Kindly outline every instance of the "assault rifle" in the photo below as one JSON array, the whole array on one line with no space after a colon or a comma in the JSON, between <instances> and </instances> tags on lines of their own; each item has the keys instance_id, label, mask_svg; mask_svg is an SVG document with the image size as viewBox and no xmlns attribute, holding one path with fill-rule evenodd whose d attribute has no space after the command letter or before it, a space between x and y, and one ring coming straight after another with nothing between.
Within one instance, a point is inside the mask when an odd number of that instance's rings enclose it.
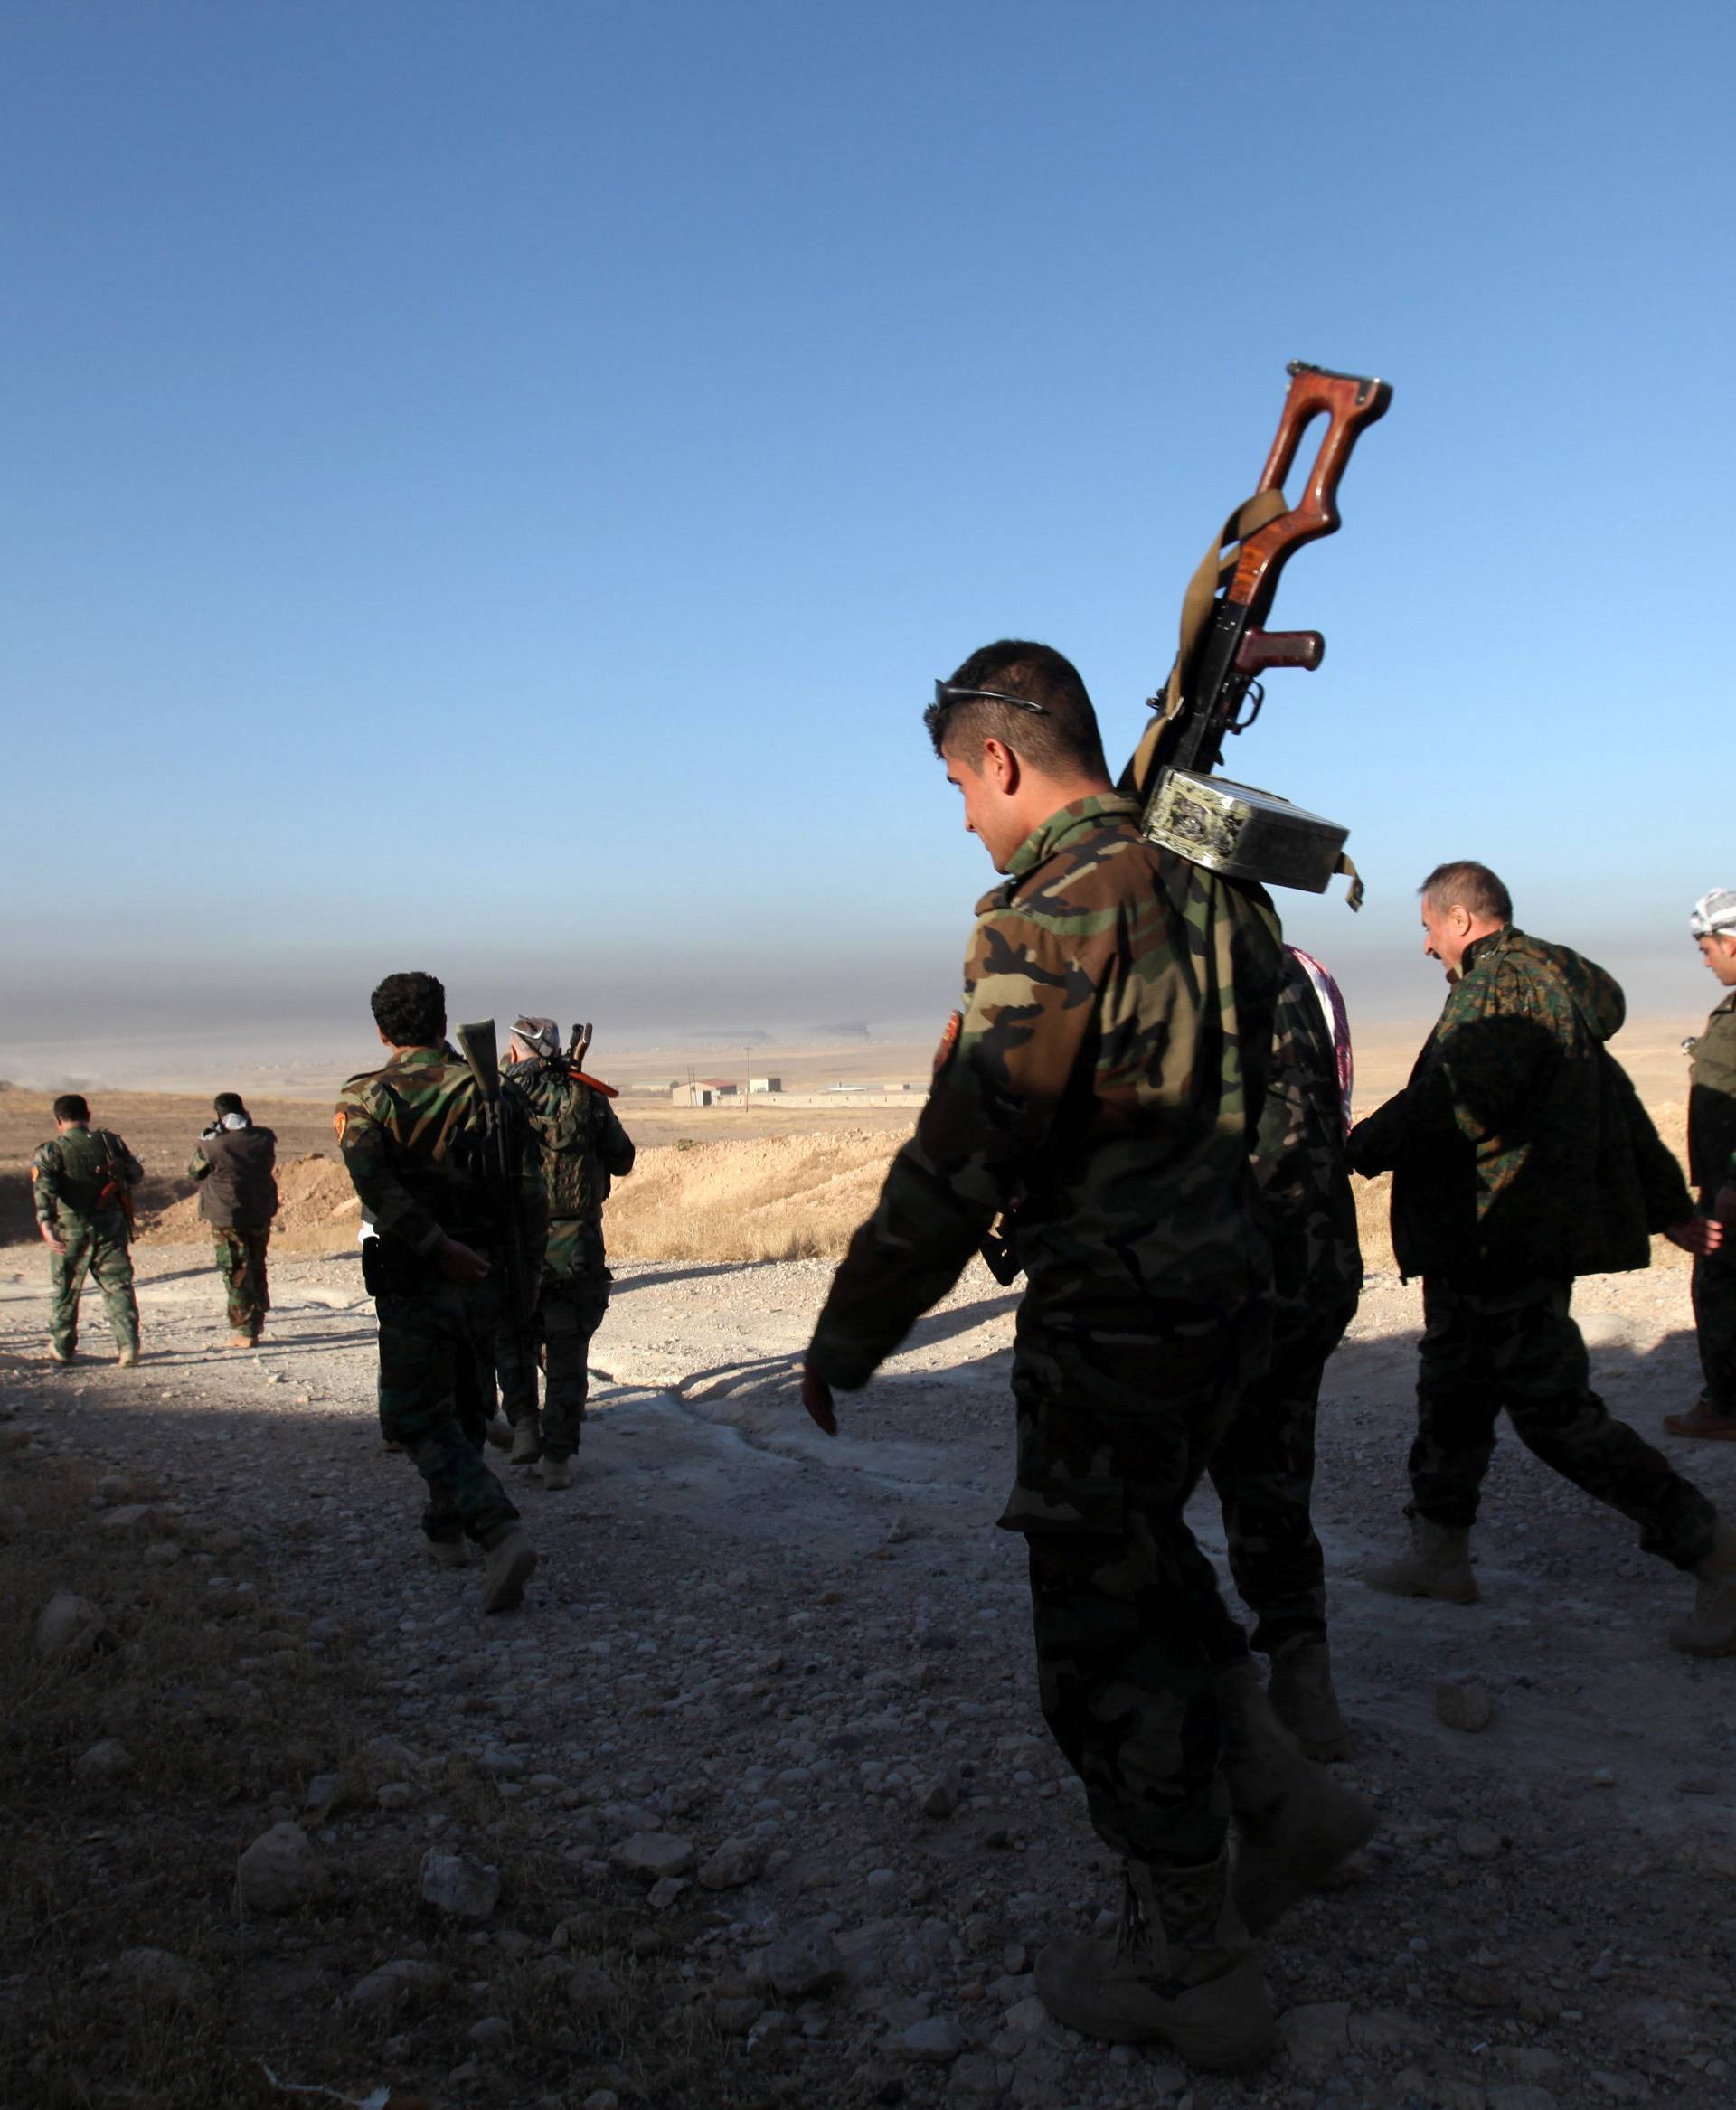
<instances>
[{"instance_id":1,"label":"assault rifle","mask_svg":"<svg viewBox=\"0 0 1736 2110\"><path fill-rule=\"evenodd\" d=\"M1384 415L1392 397L1387 382L1292 361L1283 413L1255 494L1233 512L1196 570L1184 595L1176 656L1165 688L1147 701L1156 713L1120 778L1119 789L1144 801L1143 826L1149 838L1214 871L1319 892L1337 871L1351 878L1350 906L1360 907L1363 885L1342 849L1349 831L1267 793L1213 776L1227 735L1248 730L1264 701L1262 675L1284 667L1318 668L1326 644L1318 631L1274 631L1264 628L1284 567L1297 550L1337 530L1336 490L1360 432ZM1299 501L1292 507L1281 489L1307 427L1322 415L1328 422Z\"/></svg>"},{"instance_id":2,"label":"assault rifle","mask_svg":"<svg viewBox=\"0 0 1736 2110\"><path fill-rule=\"evenodd\" d=\"M493 1019L458 1026L454 1036L482 1096L486 1116L489 1184L493 1187L501 1236L501 1261L509 1326L524 1369L534 1371L538 1354L532 1323L536 1285L530 1280L522 1235L520 1185L501 1088L496 1027Z\"/></svg>"}]
</instances>

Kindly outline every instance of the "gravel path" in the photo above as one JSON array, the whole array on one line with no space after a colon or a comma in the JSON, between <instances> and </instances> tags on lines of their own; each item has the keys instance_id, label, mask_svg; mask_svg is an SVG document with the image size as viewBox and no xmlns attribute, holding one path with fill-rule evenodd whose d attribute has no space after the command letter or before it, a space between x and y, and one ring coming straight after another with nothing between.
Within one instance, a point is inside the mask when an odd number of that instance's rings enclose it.
<instances>
[{"instance_id":1,"label":"gravel path","mask_svg":"<svg viewBox=\"0 0 1736 2110\"><path fill-rule=\"evenodd\" d=\"M624 1866L642 1870L648 1915L690 1990L790 2100L1099 2105L1288 2103L1530 2110L1611 2102L1731 2103L1736 2058L1736 1662L1687 1663L1662 1641L1689 1587L1635 1549L1633 1530L1503 1441L1477 1543L1485 1602L1473 1609L1392 1602L1349 1580L1360 1559L1398 1538L1418 1306L1414 1290L1381 1279L1328 1378L1318 1518L1332 1565L1341 1695L1360 1735L1344 1776L1378 1800L1385 1821L1353 1883L1296 1911L1269 1948L1288 2050L1250 2080L1195 2080L1165 2057L1090 2047L1044 2021L1028 1975L1036 1946L1113 1905L1117 1886L1036 1713L1020 1541L991 1529L1011 1470L1005 1366L1013 1299L975 1270L870 1393L842 1401L843 1436L828 1444L800 1416L788 1374L830 1271L826 1263L622 1267L609 1320L594 1344L594 1414L571 1492L509 1473L543 1560L521 1614L482 1620L473 1578L439 1571L420 1554L415 1475L381 1447L373 1415L373 1320L354 1258L278 1265L271 1331L257 1353L229 1352L215 1278L195 1248L139 1252L146 1361L126 1373L94 1358L66 1372L45 1366L46 1265L32 1248L0 1252L0 1405L38 1437L158 1483L269 1559L285 1601L357 1633L379 1667L375 1723L417 1753L468 1753L535 1814L542 1851L571 1867L575 1897ZM1580 1300L1605 1394L1646 1432L1695 1388L1682 1280L1642 1276L1589 1284ZM1436 1685L1476 1679L1492 1694L1494 1722L1471 1735L1439 1719ZM345 1823L398 1826L424 1843L449 1822L415 1802L331 1822L325 1843L341 1852ZM1687 1469L1736 1510L1736 1446L1694 1449ZM451 2090L489 2099L486 2044ZM86 1300L86 1348L108 1352L99 1304ZM1201 1538L1221 1549L1215 1514L1200 1504Z\"/></svg>"}]
</instances>

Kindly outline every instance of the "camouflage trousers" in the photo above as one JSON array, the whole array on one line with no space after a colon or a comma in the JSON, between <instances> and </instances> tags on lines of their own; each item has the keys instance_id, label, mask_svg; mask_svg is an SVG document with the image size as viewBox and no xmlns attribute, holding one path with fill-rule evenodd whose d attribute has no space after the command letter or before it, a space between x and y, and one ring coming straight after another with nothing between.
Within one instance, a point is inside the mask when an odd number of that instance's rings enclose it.
<instances>
[{"instance_id":1,"label":"camouflage trousers","mask_svg":"<svg viewBox=\"0 0 1736 2110\"><path fill-rule=\"evenodd\" d=\"M1323 1641L1326 1633L1324 1555L1310 1519L1316 1418L1324 1369L1354 1315L1355 1305L1323 1314L1286 1300L1275 1316L1270 1362L1241 1398L1208 1467L1222 1508L1231 1572L1241 1600L1258 1616L1251 1646L1271 1657L1302 1641Z\"/></svg>"},{"instance_id":2,"label":"camouflage trousers","mask_svg":"<svg viewBox=\"0 0 1736 2110\"><path fill-rule=\"evenodd\" d=\"M71 1355L77 1344L79 1304L87 1272L99 1289L117 1349L138 1348L139 1326L132 1264L125 1221L117 1212L90 1219L61 1216L56 1228L66 1245L65 1254L50 1252L52 1293L51 1337L55 1349Z\"/></svg>"},{"instance_id":3,"label":"camouflage trousers","mask_svg":"<svg viewBox=\"0 0 1736 2110\"><path fill-rule=\"evenodd\" d=\"M543 1276L532 1332L545 1375L542 1430L543 1455L556 1461L570 1456L579 1448L588 1395L588 1348L607 1313L611 1276L603 1270L571 1276ZM499 1336L495 1352L504 1411L514 1424L537 1408L536 1364L527 1361L517 1336L509 1330Z\"/></svg>"},{"instance_id":4,"label":"camouflage trousers","mask_svg":"<svg viewBox=\"0 0 1736 2110\"><path fill-rule=\"evenodd\" d=\"M1414 1513L1449 1529L1468 1528L1476 1520L1479 1491L1495 1448L1496 1418L1504 1407L1526 1447L1573 1483L1641 1525L1641 1546L1683 1569L1694 1569L1711 1549L1717 1517L1712 1503L1627 1425L1613 1418L1590 1386L1588 1360L1580 1333L1570 1314L1571 1284L1545 1279L1488 1294L1426 1277L1418 1393L1419 1427L1409 1458Z\"/></svg>"},{"instance_id":5,"label":"camouflage trousers","mask_svg":"<svg viewBox=\"0 0 1736 2110\"><path fill-rule=\"evenodd\" d=\"M269 1305L266 1263L269 1228L256 1229L213 1226L213 1261L225 1284L228 1323L233 1331L259 1337Z\"/></svg>"},{"instance_id":6,"label":"camouflage trousers","mask_svg":"<svg viewBox=\"0 0 1736 2110\"><path fill-rule=\"evenodd\" d=\"M1263 1299L1231 1318L1182 1307L1156 1314L1138 1331L1069 1333L1021 1320L1012 1379L1018 1424L1018 1481L1000 1523L1027 1537L1041 1706L1057 1745L1085 1785L1091 1823L1112 1851L1147 1863L1182 1869L1214 1860L1226 1840L1227 1804L1219 1775L1220 1719L1212 1684L1214 1669L1246 1646L1222 1600L1215 1570L1190 1531L1183 1512L1237 1404L1267 1354L1270 1312Z\"/></svg>"},{"instance_id":7,"label":"camouflage trousers","mask_svg":"<svg viewBox=\"0 0 1736 2110\"><path fill-rule=\"evenodd\" d=\"M1736 1241L1710 1256L1694 1258L1692 1294L1704 1384L1703 1400L1726 1417L1736 1415ZM1715 1194L1709 1190L1703 1198L1703 1209L1711 1214Z\"/></svg>"},{"instance_id":8,"label":"camouflage trousers","mask_svg":"<svg viewBox=\"0 0 1736 2110\"><path fill-rule=\"evenodd\" d=\"M428 1486L422 1529L432 1540L455 1540L466 1535L486 1542L519 1514L483 1458L483 1431L495 1408L491 1357L501 1309L497 1279L470 1285L439 1282L414 1294L381 1294L375 1299L379 1327L379 1418L384 1439L401 1446Z\"/></svg>"}]
</instances>

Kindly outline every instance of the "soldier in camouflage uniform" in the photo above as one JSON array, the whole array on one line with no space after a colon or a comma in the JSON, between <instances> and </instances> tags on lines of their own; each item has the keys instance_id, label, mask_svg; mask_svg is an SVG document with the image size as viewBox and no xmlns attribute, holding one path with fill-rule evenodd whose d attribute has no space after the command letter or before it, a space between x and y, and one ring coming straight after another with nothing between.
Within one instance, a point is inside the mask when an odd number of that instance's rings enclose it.
<instances>
[{"instance_id":1,"label":"soldier in camouflage uniform","mask_svg":"<svg viewBox=\"0 0 1736 2110\"><path fill-rule=\"evenodd\" d=\"M116 1133L91 1128L89 1103L79 1094L65 1094L52 1102L57 1135L39 1147L30 1167L39 1232L51 1249L52 1308L50 1359L56 1363L71 1363L76 1353L79 1298L88 1271L99 1287L121 1367L136 1365L139 1357L139 1325L129 1248L132 1233L131 1190L142 1181L144 1168Z\"/></svg>"},{"instance_id":2,"label":"soldier in camouflage uniform","mask_svg":"<svg viewBox=\"0 0 1736 2110\"><path fill-rule=\"evenodd\" d=\"M1694 1257L1693 1299L1705 1388L1689 1413L1665 1416L1663 1427L1674 1435L1714 1440L1736 1440L1736 890L1715 890L1701 899L1691 916L1691 931L1706 966L1728 993L1712 1013L1703 1033L1693 1041L1688 1143L1690 1181L1698 1188L1701 1211L1722 1225L1724 1236L1717 1246Z\"/></svg>"},{"instance_id":3,"label":"soldier in camouflage uniform","mask_svg":"<svg viewBox=\"0 0 1736 2110\"><path fill-rule=\"evenodd\" d=\"M1092 1823L1126 1865L1122 1939L1046 1952L1038 1987L1052 2013L1099 2037L1169 2039L1198 2064L1235 2065L1264 2056L1272 2024L1260 1972L1230 1897L1216 1668L1238 1633L1183 1511L1236 1402L1263 1363L1269 1325L1269 1254L1250 1157L1271 1045L1278 965L1277 921L1260 890L1219 877L1144 840L1136 805L1112 791L1090 701L1075 670L1051 648L1012 640L978 651L938 692L927 722L966 814L1006 882L983 900L966 958L963 1001L942 1038L929 1101L836 1274L807 1354L802 1396L819 1427L835 1431L831 1389L862 1388L920 1314L948 1291L999 1211L1030 1282L1019 1312L1013 1382L1019 1446L1015 1485L1000 1523L1027 1540L1042 1705L1060 1747L1085 1784Z\"/></svg>"},{"instance_id":4,"label":"soldier in camouflage uniform","mask_svg":"<svg viewBox=\"0 0 1736 2110\"><path fill-rule=\"evenodd\" d=\"M467 1540L486 1550L483 1610L501 1611L518 1603L537 1558L508 1495L484 1462L481 1447L493 1404L492 1355L505 1316L505 1258L514 1227L504 1221L492 1157L495 1146L488 1105L467 1061L446 1043L445 991L430 975L390 975L372 994L373 1016L391 1059L382 1069L349 1079L336 1101L335 1126L345 1167L378 1234L364 1246L364 1263L379 1320L379 1411L383 1437L407 1453L428 1486L423 1528L436 1558L455 1568L468 1562ZM516 1209L540 1258L541 1190L528 1109L509 1084L501 1092L517 1176Z\"/></svg>"},{"instance_id":5,"label":"soldier in camouflage uniform","mask_svg":"<svg viewBox=\"0 0 1736 2110\"><path fill-rule=\"evenodd\" d=\"M238 1094L223 1092L214 1099L215 1119L203 1133L188 1165L188 1176L200 1186L200 1216L212 1227L214 1262L224 1281L231 1347L247 1348L259 1342L269 1306L267 1258L271 1225L279 1200L274 1175L276 1142L274 1132L253 1123Z\"/></svg>"},{"instance_id":6,"label":"soldier in camouflage uniform","mask_svg":"<svg viewBox=\"0 0 1736 2110\"><path fill-rule=\"evenodd\" d=\"M1585 1346L1569 1311L1574 1276L1646 1267L1653 1230L1695 1252L1707 1250L1716 1232L1694 1214L1681 1173L1603 1043L1619 1028L1626 1009L1618 985L1591 962L1515 929L1507 890L1487 868L1467 862L1439 867L1421 889L1425 950L1442 962L1454 986L1405 1089L1352 1131L1350 1162L1360 1173L1393 1170L1392 1238L1401 1273L1423 1276L1424 1323L1418 1389L1419 1430L1410 1453L1412 1552L1366 1577L1375 1588L1470 1603L1477 1595L1467 1544L1503 1407L1522 1440L1550 1465L1640 1524L1644 1548L1701 1578L1695 1613L1670 1632L1675 1646L1708 1654L1736 1649L1736 1533L1720 1525L1713 1505L1626 1425L1612 1418L1590 1386Z\"/></svg>"},{"instance_id":7,"label":"soldier in camouflage uniform","mask_svg":"<svg viewBox=\"0 0 1736 2110\"><path fill-rule=\"evenodd\" d=\"M1268 1204L1273 1248L1274 1323L1271 1362L1242 1398L1212 1459L1210 1473L1222 1503L1231 1571L1243 1601L1259 1615L1251 1644L1271 1659L1270 1700L1312 1758L1343 1757L1349 1740L1332 1683L1326 1631L1324 1556L1310 1515L1319 1391L1325 1367L1355 1313L1363 1276L1345 1148L1347 1094L1335 1031L1322 1004L1328 1002L1342 1018L1342 1001L1324 969L1286 947L1269 1087L1259 1126L1254 1168ZM1243 1650L1224 1674L1256 1677Z\"/></svg>"},{"instance_id":8,"label":"soldier in camouflage uniform","mask_svg":"<svg viewBox=\"0 0 1736 2110\"><path fill-rule=\"evenodd\" d=\"M538 1419L535 1368L524 1353L520 1335L509 1331L500 1335L495 1352L503 1407L514 1429L512 1462L529 1465L541 1458L543 1484L552 1490L571 1486L572 1456L579 1448L588 1398L588 1344L606 1314L611 1278L606 1264L601 1210L612 1179L630 1173L636 1151L609 1103L613 1090L573 1066L562 1054L556 1023L546 1018L524 1015L517 1020L508 1050L508 1075L530 1105L542 1155L542 1182L548 1223L533 1337L540 1339L546 1381L544 1408Z\"/></svg>"}]
</instances>

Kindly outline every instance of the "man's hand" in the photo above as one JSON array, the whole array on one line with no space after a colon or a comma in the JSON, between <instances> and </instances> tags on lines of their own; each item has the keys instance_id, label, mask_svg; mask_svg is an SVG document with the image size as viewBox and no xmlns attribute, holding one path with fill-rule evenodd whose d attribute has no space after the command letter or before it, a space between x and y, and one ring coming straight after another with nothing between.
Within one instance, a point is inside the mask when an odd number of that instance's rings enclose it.
<instances>
[{"instance_id":1,"label":"man's hand","mask_svg":"<svg viewBox=\"0 0 1736 2110\"><path fill-rule=\"evenodd\" d=\"M802 1402L810 1417L824 1434L835 1437L838 1427L831 1388L816 1372L805 1365L803 1372L801 1392Z\"/></svg>"},{"instance_id":2,"label":"man's hand","mask_svg":"<svg viewBox=\"0 0 1736 2110\"><path fill-rule=\"evenodd\" d=\"M1698 1257L1703 1257L1718 1249L1723 1239L1724 1231L1722 1223L1696 1214L1678 1224L1666 1227L1663 1235L1677 1247ZM1736 1202L1736 1193L1731 1197Z\"/></svg>"},{"instance_id":3,"label":"man's hand","mask_svg":"<svg viewBox=\"0 0 1736 2110\"><path fill-rule=\"evenodd\" d=\"M43 1241L57 1254L64 1256L67 1249L65 1240L60 1236L52 1224L43 1220L39 1220L39 1229Z\"/></svg>"},{"instance_id":4,"label":"man's hand","mask_svg":"<svg viewBox=\"0 0 1736 2110\"><path fill-rule=\"evenodd\" d=\"M486 1257L457 1240L443 1236L434 1252L441 1274L447 1281L461 1284L476 1283L486 1278L490 1272L490 1264Z\"/></svg>"}]
</instances>

